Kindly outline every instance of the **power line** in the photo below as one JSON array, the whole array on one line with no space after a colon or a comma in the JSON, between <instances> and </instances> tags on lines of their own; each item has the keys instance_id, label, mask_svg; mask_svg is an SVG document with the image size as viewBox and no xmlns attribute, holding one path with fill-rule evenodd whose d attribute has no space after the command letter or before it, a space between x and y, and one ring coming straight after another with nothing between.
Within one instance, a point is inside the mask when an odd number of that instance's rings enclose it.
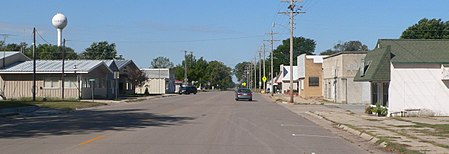
<instances>
[{"instance_id":1,"label":"power line","mask_svg":"<svg viewBox=\"0 0 449 154\"><path fill-rule=\"evenodd\" d=\"M41 39L48 44L52 44L50 43L42 37L40 33L38 32L40 31L36 31L36 32Z\"/></svg>"},{"instance_id":2,"label":"power line","mask_svg":"<svg viewBox=\"0 0 449 154\"><path fill-rule=\"evenodd\" d=\"M191 40L164 40L158 41L140 40L126 40L128 41L120 40L115 40L117 41L112 40L110 40L114 42L125 43L179 43L198 42L212 41L231 40L245 39L252 38L258 38L266 36L264 35L255 35L253 36L246 36L238 37L220 38L203 39ZM77 40L75 39L70 41L75 42L94 42L96 41L81 40Z\"/></svg>"}]
</instances>

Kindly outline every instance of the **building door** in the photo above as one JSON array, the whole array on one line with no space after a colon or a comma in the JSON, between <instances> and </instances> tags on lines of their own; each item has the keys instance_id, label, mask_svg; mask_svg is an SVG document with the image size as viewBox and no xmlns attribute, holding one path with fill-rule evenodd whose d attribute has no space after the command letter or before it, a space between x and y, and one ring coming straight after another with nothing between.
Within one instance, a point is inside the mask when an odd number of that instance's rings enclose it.
<instances>
[{"instance_id":1,"label":"building door","mask_svg":"<svg viewBox=\"0 0 449 154\"><path fill-rule=\"evenodd\" d=\"M387 81L386 83L382 83L382 95L383 93L382 98L382 105L384 106L388 106L388 96L389 88L389 84Z\"/></svg>"},{"instance_id":2,"label":"building door","mask_svg":"<svg viewBox=\"0 0 449 154\"><path fill-rule=\"evenodd\" d=\"M376 104L378 101L378 84L374 82L371 82L371 103L372 105L376 105Z\"/></svg>"}]
</instances>

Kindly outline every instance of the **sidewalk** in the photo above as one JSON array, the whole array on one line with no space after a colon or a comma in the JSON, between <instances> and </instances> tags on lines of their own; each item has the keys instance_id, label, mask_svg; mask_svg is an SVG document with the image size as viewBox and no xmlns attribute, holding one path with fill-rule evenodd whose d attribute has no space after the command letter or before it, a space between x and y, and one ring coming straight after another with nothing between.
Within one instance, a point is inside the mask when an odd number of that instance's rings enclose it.
<instances>
[{"instance_id":1,"label":"sidewalk","mask_svg":"<svg viewBox=\"0 0 449 154\"><path fill-rule=\"evenodd\" d=\"M354 135L359 136L372 143L386 148L392 150L407 152L406 149L416 152L427 153L449 153L449 117L403 117L399 118L381 117L365 114L364 111L365 105L336 104L325 102L318 100L308 100L297 97L295 97L295 104L288 104L289 97L284 95L276 95L271 98L277 102L277 103L298 114L304 116L310 115L314 117L328 121L336 127L344 130Z\"/></svg>"}]
</instances>

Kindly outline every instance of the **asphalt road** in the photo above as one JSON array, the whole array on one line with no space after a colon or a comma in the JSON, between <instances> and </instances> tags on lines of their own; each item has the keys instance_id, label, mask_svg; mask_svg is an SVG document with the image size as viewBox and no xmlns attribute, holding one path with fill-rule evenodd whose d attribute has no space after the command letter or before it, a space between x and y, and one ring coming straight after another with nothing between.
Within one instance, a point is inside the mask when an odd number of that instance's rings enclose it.
<instances>
[{"instance_id":1,"label":"asphalt road","mask_svg":"<svg viewBox=\"0 0 449 154\"><path fill-rule=\"evenodd\" d=\"M194 95L186 95L155 99L139 103L121 104L51 116L15 118L0 118L0 153L103 153L107 154L120 153L187 153L196 154L209 153L213 154L228 153L262 154L267 153L313 153L317 154L326 153L358 153L369 153L357 146L350 143L327 130L286 109L279 105L270 102L266 96L255 95L253 102L243 101L234 101L234 92L213 92Z\"/></svg>"}]
</instances>

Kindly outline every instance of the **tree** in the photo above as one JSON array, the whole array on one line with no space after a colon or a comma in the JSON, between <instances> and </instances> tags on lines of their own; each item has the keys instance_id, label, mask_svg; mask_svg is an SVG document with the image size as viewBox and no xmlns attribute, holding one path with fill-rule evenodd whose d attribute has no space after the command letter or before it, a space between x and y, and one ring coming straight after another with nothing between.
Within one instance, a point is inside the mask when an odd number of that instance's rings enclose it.
<instances>
[{"instance_id":1,"label":"tree","mask_svg":"<svg viewBox=\"0 0 449 154\"><path fill-rule=\"evenodd\" d=\"M181 82L184 78L184 68L183 66L179 64L180 65L177 65L173 68L175 72L175 76L176 80L181 80Z\"/></svg>"},{"instance_id":2,"label":"tree","mask_svg":"<svg viewBox=\"0 0 449 154\"><path fill-rule=\"evenodd\" d=\"M14 43L6 44L2 41L0 41L0 50L5 51L22 51L20 50L25 49L27 48L27 44L24 42L22 42L19 44Z\"/></svg>"},{"instance_id":3,"label":"tree","mask_svg":"<svg viewBox=\"0 0 449 154\"><path fill-rule=\"evenodd\" d=\"M62 55L63 49L65 53L64 56L65 59L78 59L78 55L77 54L72 48L68 47L62 48L64 47L59 47L55 45L47 44L41 44L36 47L36 59L47 60L58 60L62 59ZM29 57L32 58L33 56L32 47L30 46L31 47L26 48L24 54ZM27 45L22 43L21 43L23 45Z\"/></svg>"},{"instance_id":4,"label":"tree","mask_svg":"<svg viewBox=\"0 0 449 154\"><path fill-rule=\"evenodd\" d=\"M101 42L96 42L92 43L90 47L85 49L85 52L82 53L82 59L93 59L102 60L109 59L113 59L117 57L116 45L113 43L109 44L107 41L103 41Z\"/></svg>"},{"instance_id":5,"label":"tree","mask_svg":"<svg viewBox=\"0 0 449 154\"><path fill-rule=\"evenodd\" d=\"M449 39L449 21L444 22L440 19L432 19L422 18L418 23L413 25L409 27L404 31L402 32L401 39Z\"/></svg>"},{"instance_id":6,"label":"tree","mask_svg":"<svg viewBox=\"0 0 449 154\"><path fill-rule=\"evenodd\" d=\"M337 53L344 51L368 51L368 47L364 44L359 41L346 41L348 42L340 43L336 44L332 49L329 49L320 53L320 55L329 55Z\"/></svg>"},{"instance_id":7,"label":"tree","mask_svg":"<svg viewBox=\"0 0 449 154\"><path fill-rule=\"evenodd\" d=\"M245 79L246 72L245 72L251 63L246 61L244 62L238 63L234 68L234 74L239 82L243 82ZM267 70L269 70L268 68Z\"/></svg>"},{"instance_id":8,"label":"tree","mask_svg":"<svg viewBox=\"0 0 449 154\"><path fill-rule=\"evenodd\" d=\"M173 68L173 66L174 66L172 62L170 62L169 58L164 57L160 56L161 57L158 57L152 60L151 65L152 68Z\"/></svg>"},{"instance_id":9,"label":"tree","mask_svg":"<svg viewBox=\"0 0 449 154\"><path fill-rule=\"evenodd\" d=\"M290 55L289 50L290 52L290 39L282 40L282 44L277 47L273 52L273 57L274 74L276 75L279 71L280 70L275 68L279 67L281 64L288 65L290 64L289 54ZM294 61L293 63L295 66L297 59L296 57L302 54L306 54L311 55L315 51L316 45L315 41L314 40L302 37L294 37L293 42L294 40L293 53ZM267 62L270 62L270 58L268 58Z\"/></svg>"},{"instance_id":10,"label":"tree","mask_svg":"<svg viewBox=\"0 0 449 154\"><path fill-rule=\"evenodd\" d=\"M192 64L189 72L192 72L190 73L192 81L197 81L197 86L202 86L206 84L206 78L208 62L202 57L201 57L197 60L195 60L193 64Z\"/></svg>"},{"instance_id":11,"label":"tree","mask_svg":"<svg viewBox=\"0 0 449 154\"><path fill-rule=\"evenodd\" d=\"M145 73L140 70L131 70L128 74L128 78L130 82L131 82L135 89L136 86L143 86L146 80L147 82L148 78Z\"/></svg>"},{"instance_id":12,"label":"tree","mask_svg":"<svg viewBox=\"0 0 449 154\"><path fill-rule=\"evenodd\" d=\"M320 55L330 55L340 52L340 51L333 50L331 49L327 49L327 50L320 53Z\"/></svg>"},{"instance_id":13,"label":"tree","mask_svg":"<svg viewBox=\"0 0 449 154\"><path fill-rule=\"evenodd\" d=\"M225 89L234 87L235 85L232 80L231 74L232 75L231 71L232 69L228 67L221 62L217 61L210 61L208 65L206 70L207 72L206 78L207 78L210 84L210 86L213 86L219 89Z\"/></svg>"}]
</instances>

